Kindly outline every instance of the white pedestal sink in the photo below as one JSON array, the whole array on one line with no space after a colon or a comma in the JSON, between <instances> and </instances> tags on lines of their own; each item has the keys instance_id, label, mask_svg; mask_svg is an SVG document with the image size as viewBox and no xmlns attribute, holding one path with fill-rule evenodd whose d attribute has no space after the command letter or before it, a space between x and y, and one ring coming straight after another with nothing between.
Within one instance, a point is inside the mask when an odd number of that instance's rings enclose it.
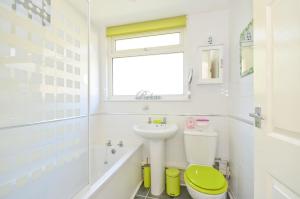
<instances>
[{"instance_id":1,"label":"white pedestal sink","mask_svg":"<svg viewBox=\"0 0 300 199\"><path fill-rule=\"evenodd\" d=\"M133 127L135 132L139 135L149 140L150 142L150 152L151 174L151 191L152 195L158 196L162 193L164 189L165 179L165 173L164 175L165 167L165 145L164 140L174 135L178 129L177 124L138 124Z\"/></svg>"}]
</instances>

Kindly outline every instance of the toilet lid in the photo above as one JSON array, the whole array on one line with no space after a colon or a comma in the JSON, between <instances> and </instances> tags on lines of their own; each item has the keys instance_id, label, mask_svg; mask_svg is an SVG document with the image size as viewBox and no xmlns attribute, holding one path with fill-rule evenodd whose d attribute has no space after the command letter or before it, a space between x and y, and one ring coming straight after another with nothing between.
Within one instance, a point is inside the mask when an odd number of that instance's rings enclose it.
<instances>
[{"instance_id":1,"label":"toilet lid","mask_svg":"<svg viewBox=\"0 0 300 199\"><path fill-rule=\"evenodd\" d=\"M211 193L215 193L217 194L222 193L227 191L227 183L223 175L217 170L213 168L208 166L192 165L186 169L185 174L185 178L192 187L201 189L201 192Z\"/></svg>"}]
</instances>

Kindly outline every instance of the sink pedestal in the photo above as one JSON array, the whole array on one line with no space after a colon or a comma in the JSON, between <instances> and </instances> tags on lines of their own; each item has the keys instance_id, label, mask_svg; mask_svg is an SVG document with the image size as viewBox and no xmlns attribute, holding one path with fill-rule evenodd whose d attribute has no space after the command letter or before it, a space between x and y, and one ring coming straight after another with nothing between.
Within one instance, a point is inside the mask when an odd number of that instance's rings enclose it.
<instances>
[{"instance_id":1,"label":"sink pedestal","mask_svg":"<svg viewBox=\"0 0 300 199\"><path fill-rule=\"evenodd\" d=\"M165 142L163 141L173 136L177 131L179 127L175 124L160 124L144 123L142 124L134 125L133 129L136 133L144 138L149 140L150 144L150 152L151 174L151 194L157 196L161 194L164 191L165 185Z\"/></svg>"},{"instance_id":2,"label":"sink pedestal","mask_svg":"<svg viewBox=\"0 0 300 199\"><path fill-rule=\"evenodd\" d=\"M165 153L164 140L160 139L162 140L150 140L150 153L151 173L151 194L157 196L161 194L164 190L165 186Z\"/></svg>"}]
</instances>

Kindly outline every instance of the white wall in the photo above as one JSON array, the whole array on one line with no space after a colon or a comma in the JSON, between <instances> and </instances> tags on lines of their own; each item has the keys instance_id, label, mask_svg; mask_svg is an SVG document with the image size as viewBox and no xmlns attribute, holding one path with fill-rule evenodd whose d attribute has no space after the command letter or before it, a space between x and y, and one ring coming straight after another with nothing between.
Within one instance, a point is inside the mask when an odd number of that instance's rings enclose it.
<instances>
[{"instance_id":1,"label":"white wall","mask_svg":"<svg viewBox=\"0 0 300 199\"><path fill-rule=\"evenodd\" d=\"M167 164L182 167L186 165L183 142L183 127L186 117L182 116L175 116L178 114L213 114L222 115L219 117L210 117L214 126L219 133L219 143L218 156L228 160L227 121L226 117L222 117L228 113L228 45L229 41L228 28L228 11L219 11L188 15L188 22L185 43L186 67L193 67L195 72L194 79L195 80L192 86L192 99L188 101L172 102L110 102L104 100L104 95L106 67L106 50L107 46L105 34L105 29L101 28L99 41L100 67L101 67L100 106L93 112L96 114L91 121L91 130L93 133L93 139L96 144L102 144L108 139L112 139L115 143L121 139L132 143L144 140L134 134L132 127L135 123L147 121L148 116L152 114L168 114L168 118L169 122L175 122L181 127L177 135L168 141L166 150L167 156ZM198 77L199 56L197 48L207 44L207 40L210 35L212 35L216 44L224 44L225 48L225 69L224 84L218 85L196 85L196 81ZM144 157L148 156L148 149L147 143L144 152ZM145 111L143 109L145 105L149 105L149 110ZM132 115L125 115L130 112Z\"/></svg>"},{"instance_id":2,"label":"white wall","mask_svg":"<svg viewBox=\"0 0 300 199\"><path fill-rule=\"evenodd\" d=\"M230 29L230 80L229 89L230 99L229 103L230 107L229 114L232 117L228 120L229 124L229 148L231 172L230 187L231 191L236 199L253 199L253 163L254 137L253 126L244 122L234 119L235 118L239 118L250 122L251 120L248 116L249 112L253 112L253 75L251 75L241 78L240 75L239 38L242 31L252 19L252 0L231 0Z\"/></svg>"},{"instance_id":3,"label":"white wall","mask_svg":"<svg viewBox=\"0 0 300 199\"><path fill-rule=\"evenodd\" d=\"M185 36L185 60L187 68L194 67L194 82L192 86L192 98L190 101L182 102L158 102L146 103L150 105L149 112L143 112L142 107L146 104L141 102L110 102L104 101L104 90L106 81L107 39L105 36L105 29L101 27L100 36L101 70L102 75L101 78L101 101L100 112L120 112L143 113L149 114L152 113L169 113L173 114L180 113L193 113L222 114L227 113L227 106L224 105L227 103L228 75L228 42L229 38L228 31L228 11L220 11L216 12L188 15L188 22ZM198 76L200 60L198 47L207 45L208 38L211 34L213 36L215 44L225 44L225 71L224 84L220 85L196 85L196 83ZM181 108L174 110L175 106Z\"/></svg>"}]
</instances>

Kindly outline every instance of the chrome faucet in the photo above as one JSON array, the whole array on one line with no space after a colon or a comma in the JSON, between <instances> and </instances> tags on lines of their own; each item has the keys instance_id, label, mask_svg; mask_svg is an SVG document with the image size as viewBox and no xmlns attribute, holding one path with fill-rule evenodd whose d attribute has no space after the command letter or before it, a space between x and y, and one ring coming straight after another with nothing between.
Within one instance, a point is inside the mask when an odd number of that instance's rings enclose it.
<instances>
[{"instance_id":1,"label":"chrome faucet","mask_svg":"<svg viewBox=\"0 0 300 199\"><path fill-rule=\"evenodd\" d=\"M113 145L112 144L111 140L108 140L106 144L105 145L109 147Z\"/></svg>"},{"instance_id":2,"label":"chrome faucet","mask_svg":"<svg viewBox=\"0 0 300 199\"><path fill-rule=\"evenodd\" d=\"M123 141L121 141L117 144L119 147L123 147L124 146Z\"/></svg>"}]
</instances>

